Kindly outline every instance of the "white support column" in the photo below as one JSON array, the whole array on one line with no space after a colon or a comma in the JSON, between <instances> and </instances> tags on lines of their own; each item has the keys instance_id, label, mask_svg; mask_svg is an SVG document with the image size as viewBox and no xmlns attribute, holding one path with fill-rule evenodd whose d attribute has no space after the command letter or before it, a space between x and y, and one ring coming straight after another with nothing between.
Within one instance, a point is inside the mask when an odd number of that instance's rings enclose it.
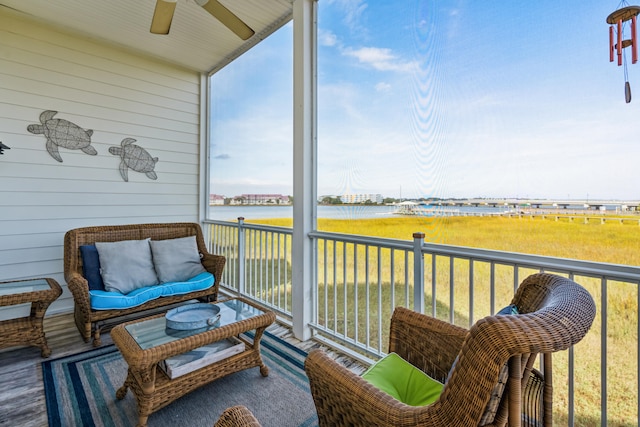
<instances>
[{"instance_id":1,"label":"white support column","mask_svg":"<svg viewBox=\"0 0 640 427\"><path fill-rule=\"evenodd\" d=\"M199 193L200 197L199 204L199 223L202 225L208 214L210 199L210 185L208 173L210 169L209 158L209 128L210 118L209 114L210 94L210 79L208 75L201 73L200 78L200 126L199 130L200 134L200 143L199 147L200 153L199 157L200 161L199 170ZM208 236L207 245L210 245L211 236Z\"/></svg>"},{"instance_id":2,"label":"white support column","mask_svg":"<svg viewBox=\"0 0 640 427\"><path fill-rule=\"evenodd\" d=\"M315 0L293 0L293 85L294 107L293 118L294 122L293 173L293 225L292 248L292 305L293 331L296 338L307 341L311 336L311 330L308 325L312 319L316 253L314 242L308 237L308 233L316 229L317 219L316 205L317 193L317 139L316 116L316 10L317 4Z\"/></svg>"}]
</instances>

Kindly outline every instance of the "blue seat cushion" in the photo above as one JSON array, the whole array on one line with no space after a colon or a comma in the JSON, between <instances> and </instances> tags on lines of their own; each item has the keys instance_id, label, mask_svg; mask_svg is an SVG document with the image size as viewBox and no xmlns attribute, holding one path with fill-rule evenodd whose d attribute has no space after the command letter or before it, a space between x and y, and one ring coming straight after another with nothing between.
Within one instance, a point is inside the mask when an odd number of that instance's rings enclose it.
<instances>
[{"instance_id":1,"label":"blue seat cushion","mask_svg":"<svg viewBox=\"0 0 640 427\"><path fill-rule=\"evenodd\" d=\"M143 304L148 301L165 296L181 295L196 291L204 290L209 288L214 285L215 279L213 275L207 271L199 274L188 280L183 282L171 282L139 288L127 294L112 291L94 290L89 290L91 308L95 310L101 310L124 309L138 306Z\"/></svg>"},{"instance_id":2,"label":"blue seat cushion","mask_svg":"<svg viewBox=\"0 0 640 427\"><path fill-rule=\"evenodd\" d=\"M82 267L83 275L88 282L89 290L105 290L103 281L100 272L100 263L98 251L95 245L81 245L79 248L81 253L82 261Z\"/></svg>"},{"instance_id":3,"label":"blue seat cushion","mask_svg":"<svg viewBox=\"0 0 640 427\"><path fill-rule=\"evenodd\" d=\"M425 373L400 357L395 353L391 353L378 361L362 374L362 378L384 392L390 395L399 401L411 406L423 406L428 405L436 401L439 397L443 389L443 384L430 377Z\"/></svg>"},{"instance_id":4,"label":"blue seat cushion","mask_svg":"<svg viewBox=\"0 0 640 427\"><path fill-rule=\"evenodd\" d=\"M518 307L514 304L510 304L497 312L496 315L512 315L519 314Z\"/></svg>"}]
</instances>

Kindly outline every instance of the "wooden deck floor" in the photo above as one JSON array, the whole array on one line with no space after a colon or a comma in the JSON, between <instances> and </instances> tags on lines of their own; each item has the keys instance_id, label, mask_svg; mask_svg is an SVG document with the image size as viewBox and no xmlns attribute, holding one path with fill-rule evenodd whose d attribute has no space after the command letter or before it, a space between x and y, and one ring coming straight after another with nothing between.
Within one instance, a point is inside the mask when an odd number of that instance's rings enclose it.
<instances>
[{"instance_id":1,"label":"wooden deck floor","mask_svg":"<svg viewBox=\"0 0 640 427\"><path fill-rule=\"evenodd\" d=\"M16 348L0 349L0 426L23 427L40 427L48 425L41 367L41 363L44 359L40 355L39 347L14 347ZM64 314L45 318L44 327L48 343L52 351L51 359L92 349L92 344L83 341L75 326L72 314ZM267 330L306 351L322 346L313 341L301 342L292 337L289 329L275 323ZM338 353L330 351L333 356L355 371L361 371L364 367ZM112 340L108 333L103 333L102 338L103 345L111 344Z\"/></svg>"},{"instance_id":2,"label":"wooden deck floor","mask_svg":"<svg viewBox=\"0 0 640 427\"><path fill-rule=\"evenodd\" d=\"M40 355L39 347L16 347L2 350L0 358L0 426L42 427L48 425L41 369L40 364L44 359ZM44 324L45 332L49 346L52 351L51 359L66 355L81 352L92 348L92 344L83 342L74 324L72 314L45 317ZM110 336L106 333L102 340L106 344L112 344Z\"/></svg>"}]
</instances>

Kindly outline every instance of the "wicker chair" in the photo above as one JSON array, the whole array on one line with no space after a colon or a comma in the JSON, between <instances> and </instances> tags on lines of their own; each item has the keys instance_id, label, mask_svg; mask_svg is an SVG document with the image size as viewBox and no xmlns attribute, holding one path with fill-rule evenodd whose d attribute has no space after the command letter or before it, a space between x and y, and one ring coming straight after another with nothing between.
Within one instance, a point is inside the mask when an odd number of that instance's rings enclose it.
<instances>
[{"instance_id":1,"label":"wicker chair","mask_svg":"<svg viewBox=\"0 0 640 427\"><path fill-rule=\"evenodd\" d=\"M237 405L226 409L214 425L214 427L261 427L261 425L249 409L244 406Z\"/></svg>"},{"instance_id":2,"label":"wicker chair","mask_svg":"<svg viewBox=\"0 0 640 427\"><path fill-rule=\"evenodd\" d=\"M404 308L396 308L391 321L389 352L396 353L445 385L439 399L430 405L418 407L405 405L379 390L329 357L320 350L311 351L305 363L305 369L310 381L311 390L321 426L445 426L450 427L489 426L552 425L552 353L567 349L581 340L590 328L597 311L592 297L583 287L568 279L550 274L541 273L525 278L513 299L521 314L490 316L480 320L468 330ZM508 381L503 393L498 389L500 374L506 364L508 368ZM544 374L532 368L537 354L542 354ZM494 394L496 403L494 413L487 419L485 412ZM454 368L449 372L457 357Z\"/></svg>"}]
</instances>

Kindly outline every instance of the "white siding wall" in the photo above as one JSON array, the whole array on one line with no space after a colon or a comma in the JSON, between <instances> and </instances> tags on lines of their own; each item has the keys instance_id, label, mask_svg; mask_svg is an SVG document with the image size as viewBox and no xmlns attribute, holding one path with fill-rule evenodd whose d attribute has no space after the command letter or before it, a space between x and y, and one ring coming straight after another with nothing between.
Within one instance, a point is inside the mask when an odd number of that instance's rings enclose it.
<instances>
[{"instance_id":1,"label":"white siding wall","mask_svg":"<svg viewBox=\"0 0 640 427\"><path fill-rule=\"evenodd\" d=\"M198 221L199 215L200 74L148 59L93 41L84 39L8 15L0 9L0 141L11 148L0 155L0 281L20 278L53 277L64 287L64 294L49 309L48 314L71 310L73 303L63 278L63 235L70 228L97 225L153 222ZM44 135L28 133L27 125L39 123L39 116L43 110L58 110L57 118L67 120L85 129L93 129L91 144L99 153L94 156L66 148L58 149L64 162L60 163L46 152ZM129 170L128 183L123 180L119 171L120 159L108 152L110 146L119 146L123 138L133 138L154 157L160 158L155 168L157 180L149 179L145 174ZM0 312L7 318L8 309Z\"/></svg>"}]
</instances>

